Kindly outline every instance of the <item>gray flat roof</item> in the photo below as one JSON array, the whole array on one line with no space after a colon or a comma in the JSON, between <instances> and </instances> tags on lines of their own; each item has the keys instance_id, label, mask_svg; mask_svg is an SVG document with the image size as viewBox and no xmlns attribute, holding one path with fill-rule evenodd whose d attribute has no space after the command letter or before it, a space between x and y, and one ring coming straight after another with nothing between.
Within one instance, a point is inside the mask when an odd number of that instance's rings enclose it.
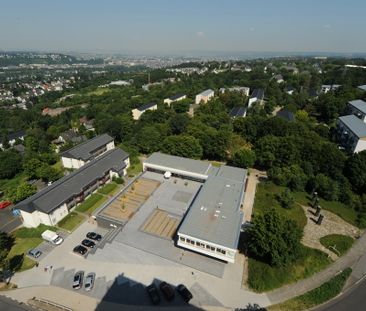
<instances>
[{"instance_id":1,"label":"gray flat roof","mask_svg":"<svg viewBox=\"0 0 366 311\"><path fill-rule=\"evenodd\" d=\"M213 92L215 92L211 89L208 89L198 94L199 95L203 96L207 96L211 94Z\"/></svg>"},{"instance_id":2,"label":"gray flat roof","mask_svg":"<svg viewBox=\"0 0 366 311\"><path fill-rule=\"evenodd\" d=\"M351 105L360 111L364 113L366 113L366 102L365 102L362 100L359 99L355 100L349 101L350 106Z\"/></svg>"},{"instance_id":3,"label":"gray flat roof","mask_svg":"<svg viewBox=\"0 0 366 311\"><path fill-rule=\"evenodd\" d=\"M85 161L87 161L93 158L93 151L94 151L114 140L112 137L107 134L104 134L97 136L87 141L77 145L74 147L62 153L61 155L65 157L77 159L81 159Z\"/></svg>"},{"instance_id":4,"label":"gray flat roof","mask_svg":"<svg viewBox=\"0 0 366 311\"><path fill-rule=\"evenodd\" d=\"M207 175L208 171L211 166L212 165L208 162L186 158L165 154L159 152L155 152L144 162L147 164L157 165L165 167L168 169L171 168L178 169L183 171L195 173L200 174Z\"/></svg>"},{"instance_id":5,"label":"gray flat roof","mask_svg":"<svg viewBox=\"0 0 366 311\"><path fill-rule=\"evenodd\" d=\"M244 189L247 171L243 169L227 166L221 166L215 175L210 175L202 187L186 215L178 231L178 233L190 236L199 239L226 247L236 249L238 244L243 215L240 209L241 204L244 194Z\"/></svg>"},{"instance_id":6,"label":"gray flat roof","mask_svg":"<svg viewBox=\"0 0 366 311\"><path fill-rule=\"evenodd\" d=\"M366 85L362 85L358 86L358 88L364 91L366 91Z\"/></svg>"},{"instance_id":7,"label":"gray flat roof","mask_svg":"<svg viewBox=\"0 0 366 311\"><path fill-rule=\"evenodd\" d=\"M104 176L108 171L112 170L120 174L126 166L124 161L129 155L118 147L107 152L98 158L91 161L79 169L60 179L34 195L24 200L14 207L31 213L36 210L43 212L48 214L72 197L82 192L88 185Z\"/></svg>"},{"instance_id":8,"label":"gray flat roof","mask_svg":"<svg viewBox=\"0 0 366 311\"><path fill-rule=\"evenodd\" d=\"M349 115L345 116L339 117L339 120L344 124L359 138L361 138L366 137L366 123L365 123L357 117L354 115Z\"/></svg>"}]
</instances>

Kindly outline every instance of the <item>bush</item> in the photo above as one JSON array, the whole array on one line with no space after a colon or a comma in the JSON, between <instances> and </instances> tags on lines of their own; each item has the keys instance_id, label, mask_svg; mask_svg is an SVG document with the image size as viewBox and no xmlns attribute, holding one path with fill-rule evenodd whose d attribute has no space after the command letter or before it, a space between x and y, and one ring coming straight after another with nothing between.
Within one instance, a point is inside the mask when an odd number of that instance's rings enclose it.
<instances>
[{"instance_id":1,"label":"bush","mask_svg":"<svg viewBox=\"0 0 366 311\"><path fill-rule=\"evenodd\" d=\"M124 184L124 179L123 178L114 176L112 179L112 181L118 184Z\"/></svg>"},{"instance_id":2,"label":"bush","mask_svg":"<svg viewBox=\"0 0 366 311\"><path fill-rule=\"evenodd\" d=\"M348 236L337 234L330 234L332 235L327 235L321 238L320 237L320 242L323 246L327 248L339 256L340 256L346 253L352 246L353 245L354 239Z\"/></svg>"},{"instance_id":3,"label":"bush","mask_svg":"<svg viewBox=\"0 0 366 311\"><path fill-rule=\"evenodd\" d=\"M293 207L294 202L294 198L289 189L287 189L281 193L276 195L276 198L277 200L283 208L289 209Z\"/></svg>"}]
</instances>

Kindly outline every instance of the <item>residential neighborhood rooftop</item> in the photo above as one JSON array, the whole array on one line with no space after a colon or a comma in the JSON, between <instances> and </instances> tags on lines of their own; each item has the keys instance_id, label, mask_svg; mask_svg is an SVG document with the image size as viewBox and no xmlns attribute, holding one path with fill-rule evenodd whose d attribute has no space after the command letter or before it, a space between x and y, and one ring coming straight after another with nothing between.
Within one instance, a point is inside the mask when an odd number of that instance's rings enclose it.
<instances>
[{"instance_id":1,"label":"residential neighborhood rooftop","mask_svg":"<svg viewBox=\"0 0 366 311\"><path fill-rule=\"evenodd\" d=\"M112 137L107 134L102 134L80 144L79 144L72 148L66 151L61 154L63 157L68 157L76 159L81 159L85 161L87 161L93 158L93 151L94 151L114 140Z\"/></svg>"},{"instance_id":2,"label":"residential neighborhood rooftop","mask_svg":"<svg viewBox=\"0 0 366 311\"><path fill-rule=\"evenodd\" d=\"M289 121L293 121L295 120L295 116L294 113L284 108L283 108L277 112L276 115L276 116L284 119Z\"/></svg>"},{"instance_id":3,"label":"residential neighborhood rooftop","mask_svg":"<svg viewBox=\"0 0 366 311\"><path fill-rule=\"evenodd\" d=\"M252 93L251 98L256 98L260 100L263 100L264 98L264 90L262 89L254 89Z\"/></svg>"},{"instance_id":4,"label":"residential neighborhood rooftop","mask_svg":"<svg viewBox=\"0 0 366 311\"><path fill-rule=\"evenodd\" d=\"M15 209L20 209L31 213L37 210L46 213L50 213L73 196L82 192L84 187L101 178L110 170L114 171L121 174L126 165L123 160L127 158L129 154L118 148L116 148L107 152L98 158L88 163L79 169L63 177L34 195L22 201L15 206Z\"/></svg>"},{"instance_id":5,"label":"residential neighborhood rooftop","mask_svg":"<svg viewBox=\"0 0 366 311\"><path fill-rule=\"evenodd\" d=\"M186 95L182 93L178 93L174 95L169 97L170 100L176 100Z\"/></svg>"},{"instance_id":6,"label":"residential neighborhood rooftop","mask_svg":"<svg viewBox=\"0 0 366 311\"><path fill-rule=\"evenodd\" d=\"M358 86L358 88L364 91L366 91L366 85L362 85Z\"/></svg>"},{"instance_id":7,"label":"residential neighborhood rooftop","mask_svg":"<svg viewBox=\"0 0 366 311\"><path fill-rule=\"evenodd\" d=\"M246 112L246 108L241 106L237 106L233 108L232 109L230 112L230 117L241 117L245 116Z\"/></svg>"},{"instance_id":8,"label":"residential neighborhood rooftop","mask_svg":"<svg viewBox=\"0 0 366 311\"><path fill-rule=\"evenodd\" d=\"M151 103L147 103L142 105L143 106L138 107L137 110L142 111L144 111L150 108L155 106L157 104L152 102Z\"/></svg>"},{"instance_id":9,"label":"residential neighborhood rooftop","mask_svg":"<svg viewBox=\"0 0 366 311\"><path fill-rule=\"evenodd\" d=\"M351 105L360 111L364 113L366 113L366 102L362 100L358 99L356 100L349 101L350 106Z\"/></svg>"},{"instance_id":10,"label":"residential neighborhood rooftop","mask_svg":"<svg viewBox=\"0 0 366 311\"><path fill-rule=\"evenodd\" d=\"M213 92L215 92L211 89L208 89L198 94L199 95L203 96L207 96L211 94Z\"/></svg>"},{"instance_id":11,"label":"residential neighborhood rooftop","mask_svg":"<svg viewBox=\"0 0 366 311\"><path fill-rule=\"evenodd\" d=\"M339 120L344 124L359 138L361 138L366 137L366 123L365 123L357 117L354 115L347 115L345 116L339 117Z\"/></svg>"}]
</instances>

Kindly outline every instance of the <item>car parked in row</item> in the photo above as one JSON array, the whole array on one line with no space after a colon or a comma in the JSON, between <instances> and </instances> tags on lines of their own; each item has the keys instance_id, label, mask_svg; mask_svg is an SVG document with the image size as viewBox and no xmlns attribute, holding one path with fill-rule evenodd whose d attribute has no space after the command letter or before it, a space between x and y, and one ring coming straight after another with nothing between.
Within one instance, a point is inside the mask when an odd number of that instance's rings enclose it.
<instances>
[{"instance_id":1,"label":"car parked in row","mask_svg":"<svg viewBox=\"0 0 366 311\"><path fill-rule=\"evenodd\" d=\"M73 250L74 253L82 255L85 255L87 252L88 251L87 248L81 245L77 245L79 246L76 246Z\"/></svg>"},{"instance_id":2,"label":"car parked in row","mask_svg":"<svg viewBox=\"0 0 366 311\"><path fill-rule=\"evenodd\" d=\"M165 298L169 301L173 300L175 296L175 293L173 287L164 281L160 283L159 287Z\"/></svg>"},{"instance_id":3,"label":"car parked in row","mask_svg":"<svg viewBox=\"0 0 366 311\"><path fill-rule=\"evenodd\" d=\"M95 241L101 241L102 237L101 235L94 232L88 232L86 235L87 238Z\"/></svg>"},{"instance_id":4,"label":"car parked in row","mask_svg":"<svg viewBox=\"0 0 366 311\"><path fill-rule=\"evenodd\" d=\"M80 289L82 286L83 285L84 271L77 271L79 272L75 273L73 280L73 284L72 285L73 289Z\"/></svg>"},{"instance_id":5,"label":"car parked in row","mask_svg":"<svg viewBox=\"0 0 366 311\"><path fill-rule=\"evenodd\" d=\"M146 287L146 290L153 304L155 305L159 304L161 300L160 296L158 292L158 289L154 283L153 283Z\"/></svg>"},{"instance_id":6,"label":"car parked in row","mask_svg":"<svg viewBox=\"0 0 366 311\"><path fill-rule=\"evenodd\" d=\"M192 293L188 290L186 286L182 284L180 284L175 288L185 301L187 304L193 297Z\"/></svg>"},{"instance_id":7,"label":"car parked in row","mask_svg":"<svg viewBox=\"0 0 366 311\"><path fill-rule=\"evenodd\" d=\"M95 273L88 273L86 277L85 278L84 287L86 291L90 291L93 288L95 279Z\"/></svg>"},{"instance_id":8,"label":"car parked in row","mask_svg":"<svg viewBox=\"0 0 366 311\"><path fill-rule=\"evenodd\" d=\"M8 201L4 201L0 202L0 209L4 209L9 206L12 205L12 202Z\"/></svg>"},{"instance_id":9,"label":"car parked in row","mask_svg":"<svg viewBox=\"0 0 366 311\"><path fill-rule=\"evenodd\" d=\"M81 243L82 245L87 247L89 248L93 248L95 247L95 243L93 241L86 239L84 239Z\"/></svg>"}]
</instances>

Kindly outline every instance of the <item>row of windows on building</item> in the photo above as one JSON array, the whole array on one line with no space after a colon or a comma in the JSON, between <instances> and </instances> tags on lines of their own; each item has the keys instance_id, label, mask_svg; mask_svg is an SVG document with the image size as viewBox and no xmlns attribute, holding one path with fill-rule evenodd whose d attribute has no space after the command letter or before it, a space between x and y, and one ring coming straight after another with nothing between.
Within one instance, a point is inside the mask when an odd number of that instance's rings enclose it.
<instances>
[{"instance_id":1,"label":"row of windows on building","mask_svg":"<svg viewBox=\"0 0 366 311\"><path fill-rule=\"evenodd\" d=\"M181 237L180 236L180 241L205 249L209 251L221 253L221 254L226 255L226 251L216 247L196 241L187 238Z\"/></svg>"}]
</instances>

